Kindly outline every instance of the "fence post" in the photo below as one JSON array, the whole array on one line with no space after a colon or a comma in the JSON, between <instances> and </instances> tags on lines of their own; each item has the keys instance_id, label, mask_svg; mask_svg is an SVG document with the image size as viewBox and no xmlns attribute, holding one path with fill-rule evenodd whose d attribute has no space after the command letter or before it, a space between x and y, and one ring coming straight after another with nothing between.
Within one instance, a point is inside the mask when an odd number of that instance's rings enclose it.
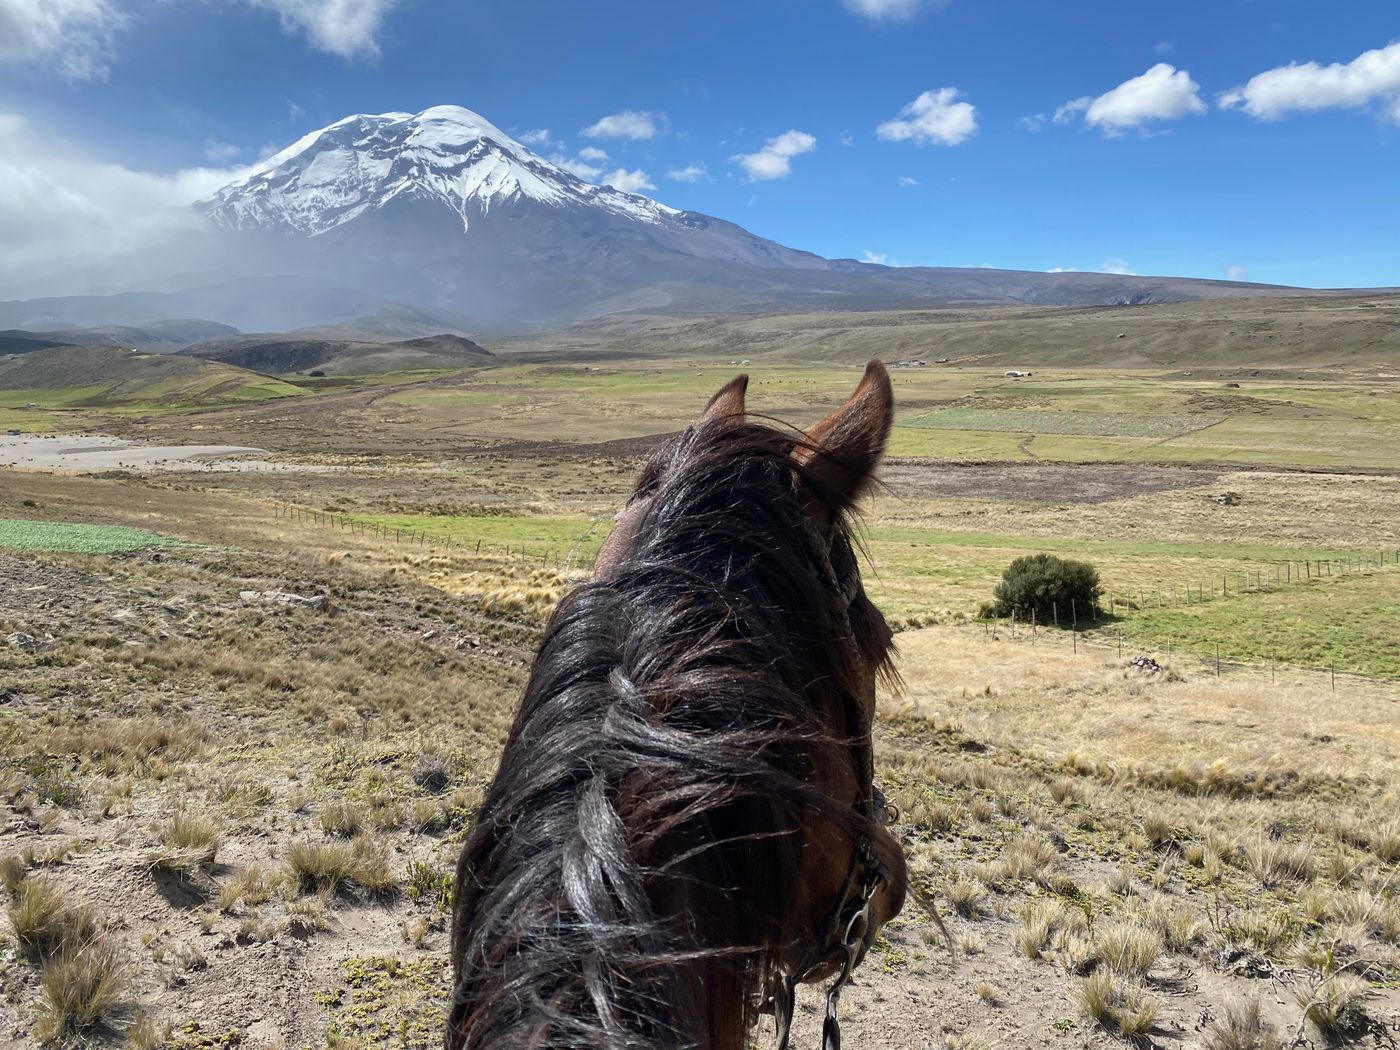
<instances>
[{"instance_id":1,"label":"fence post","mask_svg":"<svg viewBox=\"0 0 1400 1050\"><path fill-rule=\"evenodd\" d=\"M1220 650L1219 643L1217 642L1215 646L1216 654L1216 674L1219 678L1221 673Z\"/></svg>"}]
</instances>

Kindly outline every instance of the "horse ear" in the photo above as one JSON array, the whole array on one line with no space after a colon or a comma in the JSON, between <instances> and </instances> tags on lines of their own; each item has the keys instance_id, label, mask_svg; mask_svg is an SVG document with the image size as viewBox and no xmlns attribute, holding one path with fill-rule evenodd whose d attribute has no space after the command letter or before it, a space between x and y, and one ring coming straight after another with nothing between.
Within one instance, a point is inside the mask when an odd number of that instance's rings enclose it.
<instances>
[{"instance_id":1,"label":"horse ear","mask_svg":"<svg viewBox=\"0 0 1400 1050\"><path fill-rule=\"evenodd\" d=\"M872 479L874 470L884 452L893 420L893 394L891 381L885 366L878 360L871 360L857 389L844 405L810 431L792 454L843 507L854 503L862 494Z\"/></svg>"},{"instance_id":2,"label":"horse ear","mask_svg":"<svg viewBox=\"0 0 1400 1050\"><path fill-rule=\"evenodd\" d=\"M745 414L745 397L749 378L747 374L740 374L720 389L710 400L700 418L700 422L725 417L739 417Z\"/></svg>"}]
</instances>

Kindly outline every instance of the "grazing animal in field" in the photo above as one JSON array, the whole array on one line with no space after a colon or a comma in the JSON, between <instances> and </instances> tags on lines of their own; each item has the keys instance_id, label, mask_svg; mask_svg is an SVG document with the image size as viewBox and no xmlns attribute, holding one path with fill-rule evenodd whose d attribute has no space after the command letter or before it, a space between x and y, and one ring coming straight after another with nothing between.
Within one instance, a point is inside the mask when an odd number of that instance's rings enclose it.
<instances>
[{"instance_id":1,"label":"grazing animal in field","mask_svg":"<svg viewBox=\"0 0 1400 1050\"><path fill-rule=\"evenodd\" d=\"M496 776L461 855L456 878L452 952L454 979L446 1042L448 1050L741 1050L759 1013L775 1013L783 1047L796 984L832 979L836 994L879 930L902 907L907 883L902 851L883 825L884 803L873 783L871 731L877 676L890 675L891 631L862 588L849 525L851 509L870 484L892 423L892 389L884 366L872 361L852 398L806 436L759 424L745 415L746 375L719 390L698 421L649 461L601 553L594 578L564 598L549 622ZM840 1046L833 993L829 992L826 1046Z\"/></svg>"}]
</instances>

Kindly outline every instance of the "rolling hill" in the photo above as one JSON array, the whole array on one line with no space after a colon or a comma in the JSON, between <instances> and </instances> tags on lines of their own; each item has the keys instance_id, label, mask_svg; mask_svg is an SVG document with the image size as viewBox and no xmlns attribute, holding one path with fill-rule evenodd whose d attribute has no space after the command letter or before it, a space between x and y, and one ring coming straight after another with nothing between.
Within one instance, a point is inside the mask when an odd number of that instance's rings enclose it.
<instances>
[{"instance_id":1,"label":"rolling hill","mask_svg":"<svg viewBox=\"0 0 1400 1050\"><path fill-rule=\"evenodd\" d=\"M767 316L691 319L658 316L602 319L560 333L499 344L498 353L583 360L598 356L707 354L808 363L861 363L875 355L890 363L909 360L1000 368L1190 368L1226 371L1242 368L1304 369L1377 367L1392 372L1400 365L1400 294L1193 301L1120 307L792 313Z\"/></svg>"},{"instance_id":2,"label":"rolling hill","mask_svg":"<svg viewBox=\"0 0 1400 1050\"><path fill-rule=\"evenodd\" d=\"M422 369L464 369L490 362L494 356L464 336L444 334L393 342L380 342L308 338L290 334L247 335L195 344L181 351L181 356L219 362L264 373L281 375L318 371L331 375L360 375Z\"/></svg>"},{"instance_id":3,"label":"rolling hill","mask_svg":"<svg viewBox=\"0 0 1400 1050\"><path fill-rule=\"evenodd\" d=\"M193 342L237 335L238 330L230 326L207 321L188 319L154 320L140 326L115 324L51 331L31 331L16 329L0 332L0 353L22 353L54 346L106 345L157 353L173 353Z\"/></svg>"},{"instance_id":4,"label":"rolling hill","mask_svg":"<svg viewBox=\"0 0 1400 1050\"><path fill-rule=\"evenodd\" d=\"M35 403L45 407L128 407L158 410L303 395L303 391L277 379L218 362L168 355L147 354L111 346L62 346L38 350L22 355L0 358L0 397L12 402Z\"/></svg>"}]
</instances>

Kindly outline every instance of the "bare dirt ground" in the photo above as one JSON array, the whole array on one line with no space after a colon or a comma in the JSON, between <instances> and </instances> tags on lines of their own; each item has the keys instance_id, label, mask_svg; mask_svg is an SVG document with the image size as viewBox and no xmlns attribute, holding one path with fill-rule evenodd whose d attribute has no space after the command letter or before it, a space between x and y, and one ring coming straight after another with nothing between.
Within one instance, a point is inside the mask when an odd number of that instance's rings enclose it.
<instances>
[{"instance_id":1,"label":"bare dirt ground","mask_svg":"<svg viewBox=\"0 0 1400 1050\"><path fill-rule=\"evenodd\" d=\"M880 478L889 491L903 497L925 499L947 497L1066 504L1093 504L1211 484L1220 476L1218 470L1101 464L1083 465L1041 465L1037 464L965 465L906 459L884 465Z\"/></svg>"}]
</instances>

